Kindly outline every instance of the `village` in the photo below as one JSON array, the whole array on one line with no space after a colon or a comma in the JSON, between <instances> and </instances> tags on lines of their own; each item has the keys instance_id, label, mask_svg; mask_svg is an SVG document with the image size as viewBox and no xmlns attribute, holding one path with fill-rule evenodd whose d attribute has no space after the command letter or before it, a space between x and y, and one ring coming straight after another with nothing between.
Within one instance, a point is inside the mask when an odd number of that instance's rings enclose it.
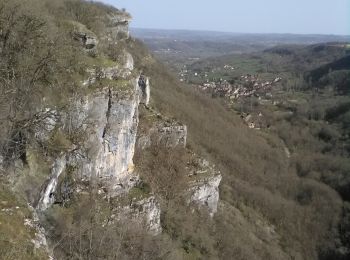
<instances>
[{"instance_id":1,"label":"village","mask_svg":"<svg viewBox=\"0 0 350 260\"><path fill-rule=\"evenodd\" d=\"M233 80L229 80L221 78L216 79L212 78L212 81L209 81L209 72L201 73L189 71L185 65L179 74L180 81L183 81L190 76L195 79L192 83L193 86L201 91L210 95L214 98L224 98L230 105L240 103L246 101L247 98L257 98L261 104L267 103L264 101L272 100L273 89L277 87L282 80L282 77L274 77L270 80L264 79L259 75L254 75L248 74L237 77ZM268 128L269 126L264 118L264 116L261 112L255 113L241 110L239 113L242 119L249 128L259 130L263 128ZM234 71L238 69L230 65L224 65L224 70ZM221 68L214 68L211 72L219 71ZM195 82L196 78L201 83Z\"/></svg>"},{"instance_id":2,"label":"village","mask_svg":"<svg viewBox=\"0 0 350 260\"><path fill-rule=\"evenodd\" d=\"M223 97L227 98L231 100L236 100L242 97L249 97L254 96L259 98L260 97L268 95L271 90L275 85L283 79L277 76L273 81L265 81L259 79L258 75L252 75L248 74L246 75L242 75L239 80L234 82L233 84L225 80L220 79L218 82L211 82L202 84L197 86L200 90L210 92L213 97Z\"/></svg>"},{"instance_id":3,"label":"village","mask_svg":"<svg viewBox=\"0 0 350 260\"><path fill-rule=\"evenodd\" d=\"M238 76L237 68L226 63L223 68L217 67L213 68L209 71L201 72L191 71L185 64L178 74L180 81L189 83L193 85L197 88L210 94L214 97L223 97L232 100L236 100L242 97L249 97L254 96L258 98L267 97L265 96L271 95L271 89L277 85L283 79L280 77L275 77L269 80L264 79L257 74L254 75L248 74ZM220 75L222 71L226 72L226 75L231 75L232 72L236 72L234 79L226 79ZM219 76L212 76L214 74Z\"/></svg>"}]
</instances>

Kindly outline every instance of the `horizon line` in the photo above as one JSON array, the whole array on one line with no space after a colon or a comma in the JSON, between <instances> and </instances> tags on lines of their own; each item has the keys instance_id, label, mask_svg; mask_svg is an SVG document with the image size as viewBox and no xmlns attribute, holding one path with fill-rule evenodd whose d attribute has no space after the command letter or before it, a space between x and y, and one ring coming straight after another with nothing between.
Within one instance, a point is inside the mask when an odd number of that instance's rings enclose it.
<instances>
[{"instance_id":1,"label":"horizon line","mask_svg":"<svg viewBox=\"0 0 350 260\"><path fill-rule=\"evenodd\" d=\"M192 29L176 29L158 28L154 28L138 27L130 26L130 29L150 30L169 31L173 31L202 32L222 33L225 34L238 34L267 35L271 34L280 35L292 35L313 36L331 36L346 37L350 37L350 34L342 34L322 33L290 33L284 32L286 33L276 32L259 32L261 33L255 32L236 32L230 31L212 30Z\"/></svg>"}]
</instances>

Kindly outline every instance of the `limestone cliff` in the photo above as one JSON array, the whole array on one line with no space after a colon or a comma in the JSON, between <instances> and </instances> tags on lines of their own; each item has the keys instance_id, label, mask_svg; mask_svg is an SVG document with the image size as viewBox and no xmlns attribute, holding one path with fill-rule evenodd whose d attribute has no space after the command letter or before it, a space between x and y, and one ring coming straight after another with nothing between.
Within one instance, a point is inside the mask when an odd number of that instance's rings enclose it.
<instances>
[{"instance_id":1,"label":"limestone cliff","mask_svg":"<svg viewBox=\"0 0 350 260\"><path fill-rule=\"evenodd\" d=\"M83 97L71 99L69 109L64 111L54 111L53 115L47 118L50 127L38 130L36 137L42 141L46 141L56 132L71 133L77 131L84 136L77 143L71 144L57 157L52 158L51 172L41 192L36 208L40 211L45 211L54 203L59 200L57 195L60 177L67 169L74 169L74 177L77 181L98 182L101 187L99 193L105 193L108 198L113 197L126 193L140 182L138 175L134 171L133 159L135 148L138 123L138 109L140 102L147 106L149 102L150 85L149 79L134 70L133 56L123 48L118 61L113 64L94 66L88 69L88 79L83 81L81 85L89 90ZM153 196L146 199L135 201L130 205L124 206L115 216L130 215L135 219L145 219L151 233L157 234L161 231L160 220L160 209L155 197ZM116 45L129 37L127 26L129 21L123 16L114 15L109 17L110 23L108 30L107 41L111 42ZM74 37L81 42L87 50L97 49L99 40L90 34L82 31L82 25L74 34ZM87 187L79 187L76 192L80 193L86 191ZM48 108L42 108L41 111L48 111Z\"/></svg>"},{"instance_id":2,"label":"limestone cliff","mask_svg":"<svg viewBox=\"0 0 350 260\"><path fill-rule=\"evenodd\" d=\"M23 142L21 158L17 158L11 167L15 168L8 178L14 190L27 199L32 213L31 217L25 218L24 225L36 230L35 237L32 241L36 247L42 247L51 255L49 248L50 242L46 242L45 231L39 221L46 222L46 214L51 210L74 210L78 200L87 196L96 196L95 201L101 200L108 205L97 213L100 225L110 225L122 219L126 222L142 224L151 235L158 235L162 232L160 195L153 192L152 188L145 189L146 184L140 177L141 168L136 168L133 161L136 148L141 151L148 148L153 144L164 147L170 151L180 147L186 152L187 136L188 127L174 120L169 120L158 114L151 114L158 119L145 132L139 125L139 107L152 110L150 106L150 79L135 67L133 56L126 48L129 37L128 25L131 18L125 13L119 11L105 15L106 22L103 36L93 32L85 25L76 21L66 21L67 27L71 29L70 35L82 51L82 59L87 69L81 73L78 83L79 91L65 97L67 101L64 106L51 105L44 96L37 106L34 119L40 122L33 125L27 138L32 142ZM195 173L196 177L184 176L189 179L182 189L188 198L188 203L207 207L210 216L216 212L219 196L218 187L222 177L207 165L201 164L206 170L211 169L204 175ZM0 154L0 169L5 170L4 157ZM99 212L107 209L111 212L104 215Z\"/></svg>"}]
</instances>

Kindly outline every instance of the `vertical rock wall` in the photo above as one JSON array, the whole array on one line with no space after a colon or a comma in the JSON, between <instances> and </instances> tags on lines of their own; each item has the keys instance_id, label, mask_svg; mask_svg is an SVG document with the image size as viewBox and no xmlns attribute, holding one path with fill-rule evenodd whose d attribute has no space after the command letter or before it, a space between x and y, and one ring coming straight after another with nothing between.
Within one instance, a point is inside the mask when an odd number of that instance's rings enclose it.
<instances>
[{"instance_id":1,"label":"vertical rock wall","mask_svg":"<svg viewBox=\"0 0 350 260\"><path fill-rule=\"evenodd\" d=\"M138 121L139 92L136 79L132 81L133 88L129 92L122 95L120 91L107 88L86 98L80 102L77 106L73 122L73 128L83 128L87 136L82 154L85 154L84 158L75 155L71 157L69 163L77 165L81 173L84 177L115 178L133 169L133 158L135 146Z\"/></svg>"}]
</instances>

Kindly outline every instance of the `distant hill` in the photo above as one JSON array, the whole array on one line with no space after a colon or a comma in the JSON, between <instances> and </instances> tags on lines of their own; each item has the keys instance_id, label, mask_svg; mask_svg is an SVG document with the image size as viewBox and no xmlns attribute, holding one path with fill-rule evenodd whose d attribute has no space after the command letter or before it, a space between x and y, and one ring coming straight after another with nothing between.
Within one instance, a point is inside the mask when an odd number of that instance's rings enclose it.
<instances>
[{"instance_id":1,"label":"distant hill","mask_svg":"<svg viewBox=\"0 0 350 260\"><path fill-rule=\"evenodd\" d=\"M305 75L307 80L312 83L313 86L322 87L329 85L332 85L339 93L344 94L350 94L350 55L347 56L343 57L334 61L319 67L306 73Z\"/></svg>"},{"instance_id":2,"label":"distant hill","mask_svg":"<svg viewBox=\"0 0 350 260\"><path fill-rule=\"evenodd\" d=\"M262 44L271 46L279 44L312 44L328 42L346 42L350 41L350 36L336 35L319 35L289 34L265 34L243 33L224 32L208 31L177 30L148 29L136 28L131 28L131 34L137 38L144 39L175 39L183 41L211 41L220 42L225 41L230 42L234 41L238 43Z\"/></svg>"},{"instance_id":3,"label":"distant hill","mask_svg":"<svg viewBox=\"0 0 350 260\"><path fill-rule=\"evenodd\" d=\"M140 39L155 53L158 58L172 67L183 63L190 64L199 60L213 57L243 54L258 52L268 49L267 53L273 53L279 55L289 54L290 55L303 49L305 45L315 45L315 52L326 53L327 50L323 50L318 44L323 44L327 42L350 42L350 36L324 35L305 35L283 34L255 34L239 33L204 31L174 30L144 29L133 28L130 33L135 37ZM275 47L282 45L284 47Z\"/></svg>"},{"instance_id":4,"label":"distant hill","mask_svg":"<svg viewBox=\"0 0 350 260\"><path fill-rule=\"evenodd\" d=\"M295 45L297 44L291 45L292 44L286 45L279 45L269 48L264 51L266 53L271 53L285 56L292 55L303 55L305 58L320 59L320 58L335 55L343 55L347 53L347 42L326 42L324 43L320 43L309 45Z\"/></svg>"},{"instance_id":5,"label":"distant hill","mask_svg":"<svg viewBox=\"0 0 350 260\"><path fill-rule=\"evenodd\" d=\"M312 79L313 83L317 81L327 74L334 71L339 70L350 70L350 55L349 55L322 66L309 72L308 76Z\"/></svg>"},{"instance_id":6,"label":"distant hill","mask_svg":"<svg viewBox=\"0 0 350 260\"><path fill-rule=\"evenodd\" d=\"M249 73L255 74L258 73L275 73L292 72L300 74L314 70L340 59L348 55L347 47L347 43L321 43L310 45L304 45L298 44L279 45L263 50L259 50L255 52L240 54L242 55L232 54L228 54L195 61L190 65L191 70L198 72L202 71L205 68L212 68L224 67L224 65L230 65L236 68L234 71L238 76L245 71L249 66ZM242 70L242 62L246 64ZM326 71L327 73L329 69L327 66ZM221 77L225 75L220 75Z\"/></svg>"}]
</instances>

